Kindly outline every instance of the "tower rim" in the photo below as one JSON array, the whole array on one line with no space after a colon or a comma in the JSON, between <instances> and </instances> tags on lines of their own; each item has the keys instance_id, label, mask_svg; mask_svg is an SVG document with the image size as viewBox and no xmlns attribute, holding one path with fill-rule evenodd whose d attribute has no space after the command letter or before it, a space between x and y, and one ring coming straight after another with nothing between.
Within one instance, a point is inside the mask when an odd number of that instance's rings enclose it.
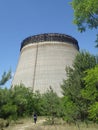
<instances>
[{"instance_id":1,"label":"tower rim","mask_svg":"<svg viewBox=\"0 0 98 130\"><path fill-rule=\"evenodd\" d=\"M57 41L62 42L68 42L70 45L70 43L76 46L79 51L79 47L78 42L76 39L69 35L58 33L46 33L42 34L39 34L31 36L30 36L26 38L21 42L21 45L20 52L22 48L27 45L33 43L31 44L41 42L51 41L55 41L59 42Z\"/></svg>"}]
</instances>

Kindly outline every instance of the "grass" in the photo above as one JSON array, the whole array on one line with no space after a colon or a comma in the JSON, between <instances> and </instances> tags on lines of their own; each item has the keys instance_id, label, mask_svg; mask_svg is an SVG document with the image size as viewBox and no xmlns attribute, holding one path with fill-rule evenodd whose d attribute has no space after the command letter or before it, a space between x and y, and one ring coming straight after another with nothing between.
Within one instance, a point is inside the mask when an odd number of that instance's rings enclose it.
<instances>
[{"instance_id":1,"label":"grass","mask_svg":"<svg viewBox=\"0 0 98 130\"><path fill-rule=\"evenodd\" d=\"M4 129L5 130L98 130L98 124L90 124L92 123L88 124L88 128L87 125L84 123L79 123L79 125L72 124L68 124L64 122L59 122L58 124L52 125L48 125L44 122L45 118L43 117L38 117L38 121L36 125L35 123L34 125L33 120L32 118L21 119L16 122L17 123L12 123L9 127Z\"/></svg>"},{"instance_id":2,"label":"grass","mask_svg":"<svg viewBox=\"0 0 98 130\"><path fill-rule=\"evenodd\" d=\"M67 124L63 125L52 125L54 126L49 125L45 125L39 126L37 125L31 128L32 127L27 128L26 130L98 130L98 124L97 126L95 125L89 125L88 127L84 125L84 124L79 127L75 125L70 125Z\"/></svg>"},{"instance_id":3,"label":"grass","mask_svg":"<svg viewBox=\"0 0 98 130\"><path fill-rule=\"evenodd\" d=\"M48 126L44 125L46 126L41 125L43 126L39 126L37 125L33 127L34 128L29 127L26 129L24 130L98 130L98 126L93 125L89 125L89 127L83 126L85 125L81 126L80 127L80 128L74 125L70 125L66 124L67 125L52 125L54 126L46 125Z\"/></svg>"}]
</instances>

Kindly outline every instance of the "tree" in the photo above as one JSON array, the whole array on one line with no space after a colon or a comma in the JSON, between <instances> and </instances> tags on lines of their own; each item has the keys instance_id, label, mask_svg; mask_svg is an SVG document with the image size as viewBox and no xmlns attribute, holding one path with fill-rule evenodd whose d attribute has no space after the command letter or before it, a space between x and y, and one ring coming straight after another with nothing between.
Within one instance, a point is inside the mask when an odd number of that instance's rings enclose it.
<instances>
[{"instance_id":1,"label":"tree","mask_svg":"<svg viewBox=\"0 0 98 130\"><path fill-rule=\"evenodd\" d=\"M42 101L41 96L38 92L34 93L32 93L32 91L28 88L27 88L22 84L18 85L15 85L13 89L1 88L0 89L0 118L9 119L14 119L14 120L20 117L31 116L32 116L33 112L37 112L37 114L40 114L41 106L40 107L41 101Z\"/></svg>"},{"instance_id":2,"label":"tree","mask_svg":"<svg viewBox=\"0 0 98 130\"><path fill-rule=\"evenodd\" d=\"M78 108L75 103L74 103L70 97L66 96L65 95L62 99L62 103L63 107L62 106L63 110L63 116L62 114L63 119L69 123L71 122L76 123L77 116L79 113Z\"/></svg>"},{"instance_id":3,"label":"tree","mask_svg":"<svg viewBox=\"0 0 98 130\"><path fill-rule=\"evenodd\" d=\"M48 121L50 121L50 124L54 124L55 122L55 118L60 116L62 110L61 105L60 99L54 91L53 93L53 90L50 86L50 88L45 94L44 93L42 97L43 99L43 104L42 105L44 114L46 115L44 116L48 116Z\"/></svg>"},{"instance_id":4,"label":"tree","mask_svg":"<svg viewBox=\"0 0 98 130\"><path fill-rule=\"evenodd\" d=\"M28 88L27 88L22 84L14 86L14 88L10 91L12 92L11 97L13 100L13 104L17 106L17 113L18 117L21 117L31 115L33 113L34 105L33 95L32 91Z\"/></svg>"},{"instance_id":5,"label":"tree","mask_svg":"<svg viewBox=\"0 0 98 130\"><path fill-rule=\"evenodd\" d=\"M74 70L76 70L82 78L84 74L83 72L88 69L93 68L98 62L98 56L95 56L91 54L90 53L85 51L80 51L82 52L78 53L74 61L73 66Z\"/></svg>"},{"instance_id":6,"label":"tree","mask_svg":"<svg viewBox=\"0 0 98 130\"><path fill-rule=\"evenodd\" d=\"M98 121L98 65L95 66L95 67L86 71L85 70L86 76L83 78L85 82L85 87L82 91L82 95L87 101L88 99L89 104L89 108L88 111L90 120L91 118L94 122L97 121Z\"/></svg>"},{"instance_id":7,"label":"tree","mask_svg":"<svg viewBox=\"0 0 98 130\"><path fill-rule=\"evenodd\" d=\"M81 32L85 31L87 29L85 28L93 29L97 29L98 27L98 0L73 0L71 3L72 7L74 10L74 23L78 26L78 30ZM98 42L98 35L97 33L97 38L96 42Z\"/></svg>"},{"instance_id":8,"label":"tree","mask_svg":"<svg viewBox=\"0 0 98 130\"><path fill-rule=\"evenodd\" d=\"M17 108L16 104L13 104L13 99L11 97L12 94L10 90L6 88L2 89L1 87L0 90L0 118L9 119L16 119L17 115Z\"/></svg>"},{"instance_id":9,"label":"tree","mask_svg":"<svg viewBox=\"0 0 98 130\"><path fill-rule=\"evenodd\" d=\"M66 97L64 98L69 100L66 100L65 111L68 110L70 110L70 106L71 105L74 106L74 111L75 113L70 113L70 117L73 118L72 120L78 119L85 120L85 119L87 116L87 112L88 104L86 99L82 96L81 92L84 87L85 89L85 86L83 78L85 76L84 71L86 71L89 67L90 69L92 68L97 64L96 61L96 60L95 56L91 55L87 52L82 52L77 55L73 64L73 65L72 69L71 67L66 68L67 78L67 80L64 80L62 85L61 86L63 90L63 95ZM76 112L75 111L76 109L78 111ZM75 116L72 115L75 114ZM71 104L69 105L67 104Z\"/></svg>"},{"instance_id":10,"label":"tree","mask_svg":"<svg viewBox=\"0 0 98 130\"><path fill-rule=\"evenodd\" d=\"M10 69L8 73L4 72L2 76L2 79L0 81L0 86L5 84L10 78L11 80L11 71Z\"/></svg>"},{"instance_id":11,"label":"tree","mask_svg":"<svg viewBox=\"0 0 98 130\"><path fill-rule=\"evenodd\" d=\"M44 106L45 104L43 103L43 96L40 93L39 91L37 91L33 94L33 105L32 108L33 108L33 112L37 113L37 115L40 115L42 116L45 115L45 112L44 112ZM44 104L44 105L43 105Z\"/></svg>"}]
</instances>

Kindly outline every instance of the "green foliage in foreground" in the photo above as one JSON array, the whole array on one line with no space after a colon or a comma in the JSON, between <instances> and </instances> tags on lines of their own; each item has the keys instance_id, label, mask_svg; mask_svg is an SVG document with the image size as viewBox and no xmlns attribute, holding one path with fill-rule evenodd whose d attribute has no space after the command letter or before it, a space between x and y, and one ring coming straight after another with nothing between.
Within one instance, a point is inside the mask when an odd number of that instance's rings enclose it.
<instances>
[{"instance_id":1,"label":"green foliage in foreground","mask_svg":"<svg viewBox=\"0 0 98 130\"><path fill-rule=\"evenodd\" d=\"M53 93L53 90L50 86L50 88L46 93L42 95L42 109L43 115L48 117L48 122L49 120L51 124L54 124L55 122L55 118L63 116L62 115L62 114L61 100L57 95L54 91Z\"/></svg>"},{"instance_id":2,"label":"green foliage in foreground","mask_svg":"<svg viewBox=\"0 0 98 130\"><path fill-rule=\"evenodd\" d=\"M32 96L30 91L29 93L29 90L22 85L18 87L17 85L12 91L12 89L8 89L4 88L3 90L1 87L0 92L0 97L1 95L0 100L0 117L5 119L7 118L11 118L16 119L17 117L21 117L25 115L31 114L32 109L31 111L30 109L32 108L30 108L28 113L28 108L29 107L28 102L28 101L32 100ZM30 99L30 100L28 99L29 97Z\"/></svg>"},{"instance_id":3,"label":"green foliage in foreground","mask_svg":"<svg viewBox=\"0 0 98 130\"><path fill-rule=\"evenodd\" d=\"M63 99L64 104L63 102L65 108L64 115L65 120L73 122L80 120L82 121L86 121L90 119L92 120L95 113L95 117L98 115L94 112L97 111L97 108L95 109L92 105L91 107L91 102L93 103L97 101L98 97L98 87L97 89L96 85L98 81L98 69L95 67L97 63L96 58L95 56L91 55L87 52L82 52L77 55L73 65L73 68L68 67L66 71L67 73L68 79L63 81L62 87L63 91L64 98ZM87 99L87 94L90 98L90 100ZM93 101L93 97L95 100L96 101ZM93 117L91 116L93 113ZM90 69L89 70L89 71L86 70ZM91 94L91 95L88 94L92 93ZM95 106L94 103L93 105ZM95 94L95 98L94 97ZM97 103L96 106L97 107Z\"/></svg>"},{"instance_id":4,"label":"green foliage in foreground","mask_svg":"<svg viewBox=\"0 0 98 130\"><path fill-rule=\"evenodd\" d=\"M0 88L0 118L2 118L12 120L12 119L15 120L20 117L32 116L33 112L35 112L39 115L45 115L50 117L52 123L54 123L54 119L55 117L59 117L61 112L60 103L60 99L57 95L57 94L53 92L52 88L45 93L45 94L42 95L38 92L34 93L33 94L31 90L27 88L22 84L20 86L16 86L12 89L8 89L4 88L5 89Z\"/></svg>"},{"instance_id":5,"label":"green foliage in foreground","mask_svg":"<svg viewBox=\"0 0 98 130\"><path fill-rule=\"evenodd\" d=\"M88 28L92 30L93 29L98 29L98 0L72 0L71 4L74 11L74 24L76 24L78 28L79 31L82 32L86 30L86 28ZM98 47L98 35L97 33L97 37L96 41L97 43L96 47Z\"/></svg>"},{"instance_id":6,"label":"green foliage in foreground","mask_svg":"<svg viewBox=\"0 0 98 130\"><path fill-rule=\"evenodd\" d=\"M95 30L98 26L98 0L73 0L72 2L72 6L74 10L74 23L79 27L77 28L81 31L85 31L86 26L87 27L91 29L95 28Z\"/></svg>"},{"instance_id":7,"label":"green foliage in foreground","mask_svg":"<svg viewBox=\"0 0 98 130\"><path fill-rule=\"evenodd\" d=\"M86 71L85 70L86 76L84 78L85 84L85 88L81 91L83 92L81 92L83 96L89 103L88 111L89 115L89 118L93 120L95 123L97 121L98 123L98 65L95 66L95 67Z\"/></svg>"}]
</instances>

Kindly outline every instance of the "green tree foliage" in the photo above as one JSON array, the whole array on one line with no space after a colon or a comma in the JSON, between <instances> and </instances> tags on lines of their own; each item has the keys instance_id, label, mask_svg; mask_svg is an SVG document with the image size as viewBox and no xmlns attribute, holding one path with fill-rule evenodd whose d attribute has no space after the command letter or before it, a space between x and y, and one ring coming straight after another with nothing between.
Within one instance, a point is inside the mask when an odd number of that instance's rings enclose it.
<instances>
[{"instance_id":1,"label":"green tree foliage","mask_svg":"<svg viewBox=\"0 0 98 130\"><path fill-rule=\"evenodd\" d=\"M13 104L11 97L11 91L5 88L4 89L0 88L0 118L8 119L8 118L12 119L10 118L16 119L16 115L17 117L16 113L17 109L16 105Z\"/></svg>"},{"instance_id":2,"label":"green tree foliage","mask_svg":"<svg viewBox=\"0 0 98 130\"><path fill-rule=\"evenodd\" d=\"M9 119L14 119L14 120L20 117L31 116L35 112L38 114L36 115L48 116L51 122L51 124L54 124L55 117L59 117L60 116L62 112L61 106L61 100L57 95L57 94L53 92L52 88L44 94L41 95L38 91L34 93L28 88L27 88L22 84L18 86L16 84L13 89L9 89L3 88L5 89L0 88L0 118Z\"/></svg>"},{"instance_id":3,"label":"green tree foliage","mask_svg":"<svg viewBox=\"0 0 98 130\"><path fill-rule=\"evenodd\" d=\"M14 120L20 117L31 116L35 112L39 115L47 115L48 111L46 113L46 107L44 106L47 106L48 99L45 97L48 97L44 95L44 96L42 95L38 92L32 93L32 91L28 88L27 88L22 84L18 85L17 85L12 89L0 88L0 118L9 119L14 119ZM54 95L55 97L55 94Z\"/></svg>"},{"instance_id":4,"label":"green tree foliage","mask_svg":"<svg viewBox=\"0 0 98 130\"><path fill-rule=\"evenodd\" d=\"M18 86L15 86L13 90L11 90L12 92L11 98L13 99L13 105L14 103L17 107L17 113L18 117L26 116L27 115L31 115L33 112L33 106L34 104L33 101L34 103L33 96L32 90L31 92L30 89L27 88L22 84Z\"/></svg>"},{"instance_id":5,"label":"green tree foliage","mask_svg":"<svg viewBox=\"0 0 98 130\"><path fill-rule=\"evenodd\" d=\"M74 20L74 22L78 27L80 31L85 31L86 27L89 26L87 27L91 29L95 28L95 30L98 26L98 0L73 0L72 2L72 6L74 10L74 17L75 15Z\"/></svg>"},{"instance_id":6,"label":"green tree foliage","mask_svg":"<svg viewBox=\"0 0 98 130\"><path fill-rule=\"evenodd\" d=\"M5 89L0 88L0 117L5 119L8 118L16 119L17 117L30 116L33 112L35 104L34 105L34 100L32 90L31 92L28 88L24 87L25 86L21 84L20 86L16 86L12 89L8 89L4 88Z\"/></svg>"},{"instance_id":7,"label":"green tree foliage","mask_svg":"<svg viewBox=\"0 0 98 130\"><path fill-rule=\"evenodd\" d=\"M43 94L42 98L43 102L42 106L43 110L42 110L45 116L48 116L48 118L51 124L54 124L55 123L55 119L56 117L60 117L60 116L62 112L61 102L60 99L54 91L53 93L53 90L50 86L50 89L44 94Z\"/></svg>"},{"instance_id":8,"label":"green tree foliage","mask_svg":"<svg viewBox=\"0 0 98 130\"><path fill-rule=\"evenodd\" d=\"M79 115L78 110L78 109L76 105L68 96L64 96L62 99L63 109L63 119L69 123L71 122L75 123L75 122L77 118L78 113Z\"/></svg>"},{"instance_id":9,"label":"green tree foliage","mask_svg":"<svg viewBox=\"0 0 98 130\"><path fill-rule=\"evenodd\" d=\"M98 27L98 0L73 0L71 3L74 10L74 23L78 26L78 30L81 32L85 31L87 27L90 29L97 29ZM96 42L98 42L97 39L98 41L98 35L97 33L97 38Z\"/></svg>"},{"instance_id":10,"label":"green tree foliage","mask_svg":"<svg viewBox=\"0 0 98 130\"><path fill-rule=\"evenodd\" d=\"M83 51L79 53L78 53L75 59L73 64L73 68L78 72L79 72L79 75L84 74L83 73L84 71L93 67L97 64L97 59L98 57L95 56L90 54L91 53ZM82 75L82 76L83 76L84 75Z\"/></svg>"},{"instance_id":11,"label":"green tree foliage","mask_svg":"<svg viewBox=\"0 0 98 130\"><path fill-rule=\"evenodd\" d=\"M86 99L82 96L81 92L84 87L85 89L85 86L83 78L85 76L84 71L85 71L89 68L93 68L96 64L96 60L95 56L91 55L87 52L82 52L77 55L72 68L68 67L67 68L66 70L67 76L68 77L67 80L64 80L62 85L61 86L63 90L63 94L65 97L66 100L67 98L65 105L66 103L65 110L68 110L69 110L69 111L68 111L69 114L70 108L70 105L74 105L72 106L75 108L73 108L75 113L70 114L70 117L74 119L71 120L79 119L84 121L87 116L87 110L88 106L87 106L88 104ZM69 106L66 104L70 104ZM75 114L75 116L72 115ZM65 112L67 113L67 111Z\"/></svg>"},{"instance_id":12,"label":"green tree foliage","mask_svg":"<svg viewBox=\"0 0 98 130\"><path fill-rule=\"evenodd\" d=\"M33 105L32 109L33 107L33 112L37 113L37 115L39 115L43 116L44 115L43 104L43 100L42 96L39 91L36 91L33 95ZM44 105L45 105L45 104L44 103Z\"/></svg>"},{"instance_id":13,"label":"green tree foliage","mask_svg":"<svg viewBox=\"0 0 98 130\"><path fill-rule=\"evenodd\" d=\"M88 111L89 113L89 118L95 122L97 122L98 124L98 102L95 102L91 105L90 106Z\"/></svg>"},{"instance_id":14,"label":"green tree foliage","mask_svg":"<svg viewBox=\"0 0 98 130\"><path fill-rule=\"evenodd\" d=\"M17 106L12 104L12 103L7 102L6 104L2 106L2 117L5 119L10 119L10 120L14 119L14 121L17 117L17 111L16 113L17 109Z\"/></svg>"},{"instance_id":15,"label":"green tree foliage","mask_svg":"<svg viewBox=\"0 0 98 130\"><path fill-rule=\"evenodd\" d=\"M98 65L95 66L95 67L86 71L85 70L86 76L82 79L84 79L86 86L83 90L83 96L89 100L92 100L92 102L96 101L96 100L98 97Z\"/></svg>"},{"instance_id":16,"label":"green tree foliage","mask_svg":"<svg viewBox=\"0 0 98 130\"><path fill-rule=\"evenodd\" d=\"M85 70L86 76L82 79L84 79L85 83L86 84L84 89L83 89L81 93L82 93L83 97L87 100L88 100L89 104L89 108L88 111L90 119L92 119L94 121L98 121L98 65L95 66L95 67L86 71Z\"/></svg>"},{"instance_id":17,"label":"green tree foliage","mask_svg":"<svg viewBox=\"0 0 98 130\"><path fill-rule=\"evenodd\" d=\"M11 71L10 69L8 73L4 72L2 76L2 79L0 81L0 86L5 84L10 78L11 80Z\"/></svg>"}]
</instances>

